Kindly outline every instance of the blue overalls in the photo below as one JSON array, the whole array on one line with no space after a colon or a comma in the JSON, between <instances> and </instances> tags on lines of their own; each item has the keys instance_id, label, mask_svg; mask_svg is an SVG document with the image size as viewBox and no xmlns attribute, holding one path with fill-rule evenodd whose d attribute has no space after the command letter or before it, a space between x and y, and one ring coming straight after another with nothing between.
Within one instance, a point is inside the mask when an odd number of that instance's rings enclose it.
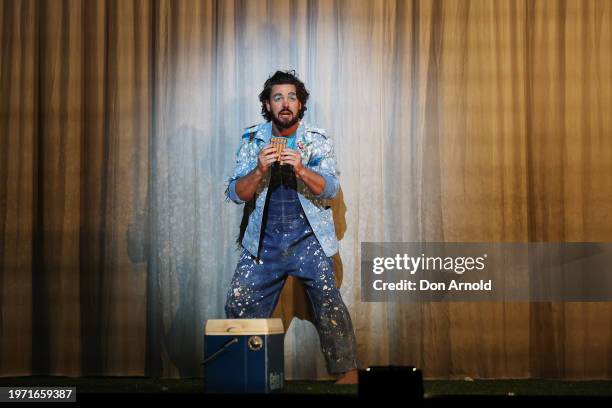
<instances>
[{"instance_id":1,"label":"blue overalls","mask_svg":"<svg viewBox=\"0 0 612 408\"><path fill-rule=\"evenodd\" d=\"M325 255L307 220L297 195L295 175L290 165L275 165L268 171L272 171L269 188L270 194L260 261L257 261L248 251L243 250L235 271L227 296L225 309L228 318L270 318L277 303L283 286L288 275L301 279L304 284L313 311L314 321L320 339L321 349L326 360L328 372L334 374L346 372L356 367L356 341L349 313L336 286L332 259Z\"/></svg>"}]
</instances>

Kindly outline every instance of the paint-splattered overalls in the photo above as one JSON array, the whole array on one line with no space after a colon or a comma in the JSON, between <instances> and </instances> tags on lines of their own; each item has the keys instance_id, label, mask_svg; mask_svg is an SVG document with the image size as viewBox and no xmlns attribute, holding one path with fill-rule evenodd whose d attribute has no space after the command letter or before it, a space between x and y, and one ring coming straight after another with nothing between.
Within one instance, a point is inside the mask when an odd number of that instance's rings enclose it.
<instances>
[{"instance_id":1,"label":"paint-splattered overalls","mask_svg":"<svg viewBox=\"0 0 612 408\"><path fill-rule=\"evenodd\" d=\"M356 342L351 320L335 282L332 259L325 255L307 220L297 195L295 175L290 165L276 165L271 168L270 191L267 220L263 240L263 246L259 263L248 251L243 250L230 286L225 309L228 318L267 318L271 316L278 301L280 293L288 275L302 279L313 309L314 323L319 334L321 348L326 360L328 372L335 374L345 372L356 367Z\"/></svg>"}]
</instances>

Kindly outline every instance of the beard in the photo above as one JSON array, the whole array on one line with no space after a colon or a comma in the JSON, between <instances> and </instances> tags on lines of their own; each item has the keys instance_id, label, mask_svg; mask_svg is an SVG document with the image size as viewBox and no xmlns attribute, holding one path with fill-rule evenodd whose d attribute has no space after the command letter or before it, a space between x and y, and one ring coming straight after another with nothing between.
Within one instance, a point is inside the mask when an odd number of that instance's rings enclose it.
<instances>
[{"instance_id":1,"label":"beard","mask_svg":"<svg viewBox=\"0 0 612 408\"><path fill-rule=\"evenodd\" d=\"M294 117L290 120L286 121L282 120L277 116L276 115L272 115L272 120L273 122L279 130L282 130L287 129L291 127L296 124L299 120L298 116L297 115L293 115L293 112L291 112L293 116ZM281 113L283 112L279 112L279 116Z\"/></svg>"}]
</instances>

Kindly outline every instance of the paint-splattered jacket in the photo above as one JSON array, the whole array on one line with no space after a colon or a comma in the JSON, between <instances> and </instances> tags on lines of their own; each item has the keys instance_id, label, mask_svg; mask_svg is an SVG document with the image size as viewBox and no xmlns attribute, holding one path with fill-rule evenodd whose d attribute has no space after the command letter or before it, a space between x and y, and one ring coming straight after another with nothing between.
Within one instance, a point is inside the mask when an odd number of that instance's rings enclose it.
<instances>
[{"instance_id":1,"label":"paint-splattered jacket","mask_svg":"<svg viewBox=\"0 0 612 408\"><path fill-rule=\"evenodd\" d=\"M336 159L331 139L326 136L324 131L310 126L301 121L297 130L296 139L296 145L301 154L303 165L321 175L325 181L324 189L320 195L314 195L302 180L298 180L297 188L299 199L305 214L326 256L331 256L338 252L338 242L336 237L331 208L328 204L328 199L332 199L336 194L339 188L338 174L336 170ZM236 194L236 181L250 172L257 166L257 158L260 151L270 140L272 133L272 126L271 121L247 128L242 137L241 144L237 152L235 167L226 190L226 197L239 204L244 203ZM255 207L249 217L247 226L242 241L242 246L254 256L258 257L262 219L270 176L269 170L256 191Z\"/></svg>"}]
</instances>

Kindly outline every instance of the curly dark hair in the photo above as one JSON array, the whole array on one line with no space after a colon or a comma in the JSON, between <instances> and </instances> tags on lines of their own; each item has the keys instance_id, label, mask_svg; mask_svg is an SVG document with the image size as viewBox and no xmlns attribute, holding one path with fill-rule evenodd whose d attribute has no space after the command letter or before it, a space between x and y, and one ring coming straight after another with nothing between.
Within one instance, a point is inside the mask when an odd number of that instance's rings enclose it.
<instances>
[{"instance_id":1,"label":"curly dark hair","mask_svg":"<svg viewBox=\"0 0 612 408\"><path fill-rule=\"evenodd\" d=\"M303 104L297 118L302 119L306 110L307 110L306 104L309 97L309 93L305 87L304 83L297 77L294 70L288 71L277 71L267 79L264 85L264 88L259 95L259 99L262 105L261 110L262 115L268 122L272 120L272 116L270 112L267 111L265 102L269 101L272 88L275 85L291 84L296 86L297 99Z\"/></svg>"}]
</instances>

